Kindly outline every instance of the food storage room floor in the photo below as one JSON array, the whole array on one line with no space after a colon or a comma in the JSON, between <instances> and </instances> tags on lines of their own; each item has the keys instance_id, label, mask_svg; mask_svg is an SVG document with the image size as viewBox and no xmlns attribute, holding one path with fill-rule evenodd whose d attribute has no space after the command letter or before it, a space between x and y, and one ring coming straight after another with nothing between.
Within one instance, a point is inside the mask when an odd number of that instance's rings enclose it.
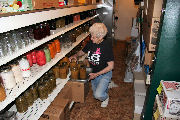
<instances>
[{"instance_id":1,"label":"food storage room floor","mask_svg":"<svg viewBox=\"0 0 180 120\"><path fill-rule=\"evenodd\" d=\"M109 89L109 94L110 98L108 106L105 108L101 108L100 106L101 102L97 100L94 99L92 95L92 92L91 87L86 99L85 103L75 103L71 111L70 118L70 120L131 120L133 119L134 109L134 92L133 83L127 83L123 82L124 80L126 65L125 66L126 50L126 46L125 42L117 41L113 46L114 55L115 63L114 67L112 81L118 86L113 87Z\"/></svg>"}]
</instances>

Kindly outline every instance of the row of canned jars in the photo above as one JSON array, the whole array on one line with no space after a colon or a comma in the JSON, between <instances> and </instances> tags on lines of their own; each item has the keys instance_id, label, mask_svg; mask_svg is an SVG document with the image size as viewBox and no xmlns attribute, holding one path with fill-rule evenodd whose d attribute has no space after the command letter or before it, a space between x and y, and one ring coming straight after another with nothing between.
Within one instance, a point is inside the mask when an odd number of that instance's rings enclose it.
<instances>
[{"instance_id":1,"label":"row of canned jars","mask_svg":"<svg viewBox=\"0 0 180 120\"><path fill-rule=\"evenodd\" d=\"M32 106L35 100L36 101L39 97L42 100L47 99L49 94L53 93L52 92L56 87L56 79L51 69L50 71L46 73L36 82L27 90L15 100L16 107L18 112L22 113L23 112L27 111L28 107Z\"/></svg>"},{"instance_id":2,"label":"row of canned jars","mask_svg":"<svg viewBox=\"0 0 180 120\"><path fill-rule=\"evenodd\" d=\"M69 68L71 72L71 74L70 78L74 80L81 79L87 79L86 72L86 68L85 64L81 61L78 61L78 62L74 60L73 59L70 63L68 57L64 57L57 65L53 67L53 71L55 75L56 78L66 79L69 72Z\"/></svg>"}]
</instances>

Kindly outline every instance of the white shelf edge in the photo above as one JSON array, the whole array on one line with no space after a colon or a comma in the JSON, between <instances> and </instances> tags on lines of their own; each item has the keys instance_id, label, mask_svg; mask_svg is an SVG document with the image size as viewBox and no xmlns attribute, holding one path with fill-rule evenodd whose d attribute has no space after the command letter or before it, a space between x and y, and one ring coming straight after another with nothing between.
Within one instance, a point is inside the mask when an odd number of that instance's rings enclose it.
<instances>
[{"instance_id":1,"label":"white shelf edge","mask_svg":"<svg viewBox=\"0 0 180 120\"><path fill-rule=\"evenodd\" d=\"M103 7L102 5L85 5L87 6L82 6L72 7L60 9L50 10L46 10L38 12L31 13L19 15L10 16L6 17L1 17L0 20L0 24L1 28L0 29L0 33L6 32L12 30L27 26L31 25L45 21L57 18L68 15L85 11L93 9L95 9Z\"/></svg>"},{"instance_id":2,"label":"white shelf edge","mask_svg":"<svg viewBox=\"0 0 180 120\"><path fill-rule=\"evenodd\" d=\"M94 18L98 16L99 15L95 15L95 16L88 18L84 20L79 21L72 24L67 25L66 27L60 28L56 30L50 31L56 33L54 34L53 34L47 37L32 44L27 46L28 47L23 48L9 56L3 57L5 58L0 58L0 66L7 63L8 62L19 56L24 54L45 43L60 35L65 33L70 30L88 21L89 21Z\"/></svg>"},{"instance_id":3,"label":"white shelf edge","mask_svg":"<svg viewBox=\"0 0 180 120\"><path fill-rule=\"evenodd\" d=\"M41 66L41 67L36 64L31 67L32 73L32 75L28 78L27 78L23 81L19 83L11 90L7 90L5 94L10 93L11 95L8 94L5 100L1 102L0 103L0 110L4 109L5 107L13 101L23 92L38 79L53 66L68 53L84 39L90 34L88 33L85 33L81 34L81 35L77 37L77 41L74 43L73 43L72 47L68 48L69 49L64 49L62 48L61 52L56 54L56 57L49 62L47 63L43 66ZM38 72L37 70L38 68Z\"/></svg>"}]
</instances>

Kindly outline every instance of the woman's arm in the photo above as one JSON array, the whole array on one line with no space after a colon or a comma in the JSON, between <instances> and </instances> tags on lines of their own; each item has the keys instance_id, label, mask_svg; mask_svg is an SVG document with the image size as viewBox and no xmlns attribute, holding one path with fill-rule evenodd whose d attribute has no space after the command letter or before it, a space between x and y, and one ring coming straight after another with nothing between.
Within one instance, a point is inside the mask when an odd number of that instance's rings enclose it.
<instances>
[{"instance_id":1,"label":"woman's arm","mask_svg":"<svg viewBox=\"0 0 180 120\"><path fill-rule=\"evenodd\" d=\"M93 79L100 75L108 72L114 69L114 61L109 61L111 62L107 62L108 66L102 70L96 73L91 73L88 75L90 75L89 79Z\"/></svg>"},{"instance_id":2,"label":"woman's arm","mask_svg":"<svg viewBox=\"0 0 180 120\"><path fill-rule=\"evenodd\" d=\"M85 53L81 50L69 58L70 62L73 58L77 60L77 56L78 57L85 55Z\"/></svg>"}]
</instances>

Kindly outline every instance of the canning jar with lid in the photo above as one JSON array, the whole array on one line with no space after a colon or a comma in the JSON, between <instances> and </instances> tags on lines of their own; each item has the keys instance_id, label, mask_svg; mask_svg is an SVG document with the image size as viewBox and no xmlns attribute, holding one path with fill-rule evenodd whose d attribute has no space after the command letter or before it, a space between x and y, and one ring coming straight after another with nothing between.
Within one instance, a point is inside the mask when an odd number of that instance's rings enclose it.
<instances>
[{"instance_id":1,"label":"canning jar with lid","mask_svg":"<svg viewBox=\"0 0 180 120\"><path fill-rule=\"evenodd\" d=\"M11 64L12 69L15 79L16 83L18 83L24 80L22 74L21 70L17 61L16 60L12 62L14 63Z\"/></svg>"},{"instance_id":2,"label":"canning jar with lid","mask_svg":"<svg viewBox=\"0 0 180 120\"><path fill-rule=\"evenodd\" d=\"M71 72L71 79L73 80L77 80L79 77L79 71L77 67L72 67Z\"/></svg>"},{"instance_id":3,"label":"canning jar with lid","mask_svg":"<svg viewBox=\"0 0 180 120\"><path fill-rule=\"evenodd\" d=\"M42 100L46 99L48 97L48 93L45 85L42 84L38 86L39 99L40 98Z\"/></svg>"},{"instance_id":4,"label":"canning jar with lid","mask_svg":"<svg viewBox=\"0 0 180 120\"><path fill-rule=\"evenodd\" d=\"M22 72L22 76L25 77L30 77L31 73L29 63L25 56L19 61L19 65Z\"/></svg>"},{"instance_id":5,"label":"canning jar with lid","mask_svg":"<svg viewBox=\"0 0 180 120\"><path fill-rule=\"evenodd\" d=\"M32 91L30 90L26 90L24 94L24 96L26 100L28 106L29 108L32 104L33 106L34 98L32 94Z\"/></svg>"},{"instance_id":6,"label":"canning jar with lid","mask_svg":"<svg viewBox=\"0 0 180 120\"><path fill-rule=\"evenodd\" d=\"M67 77L67 71L66 66L61 66L59 67L60 77L62 79L66 79Z\"/></svg>"},{"instance_id":7,"label":"canning jar with lid","mask_svg":"<svg viewBox=\"0 0 180 120\"><path fill-rule=\"evenodd\" d=\"M51 60L50 50L49 50L47 46L45 46L44 49L45 56L46 58L46 62L50 62Z\"/></svg>"},{"instance_id":8,"label":"canning jar with lid","mask_svg":"<svg viewBox=\"0 0 180 120\"><path fill-rule=\"evenodd\" d=\"M1 103L4 99L5 100L6 97L6 93L4 88L0 83L0 101Z\"/></svg>"},{"instance_id":9,"label":"canning jar with lid","mask_svg":"<svg viewBox=\"0 0 180 120\"><path fill-rule=\"evenodd\" d=\"M16 107L18 112L21 113L26 112L28 109L28 107L25 97L22 95L18 97L15 102Z\"/></svg>"},{"instance_id":10,"label":"canning jar with lid","mask_svg":"<svg viewBox=\"0 0 180 120\"><path fill-rule=\"evenodd\" d=\"M16 81L13 73L10 66L5 66L1 69L1 73L0 74L4 85L5 89L13 89L11 88L15 87L16 83Z\"/></svg>"},{"instance_id":11,"label":"canning jar with lid","mask_svg":"<svg viewBox=\"0 0 180 120\"><path fill-rule=\"evenodd\" d=\"M81 66L79 70L80 72L80 79L85 80L86 78L86 67L85 66Z\"/></svg>"}]
</instances>

